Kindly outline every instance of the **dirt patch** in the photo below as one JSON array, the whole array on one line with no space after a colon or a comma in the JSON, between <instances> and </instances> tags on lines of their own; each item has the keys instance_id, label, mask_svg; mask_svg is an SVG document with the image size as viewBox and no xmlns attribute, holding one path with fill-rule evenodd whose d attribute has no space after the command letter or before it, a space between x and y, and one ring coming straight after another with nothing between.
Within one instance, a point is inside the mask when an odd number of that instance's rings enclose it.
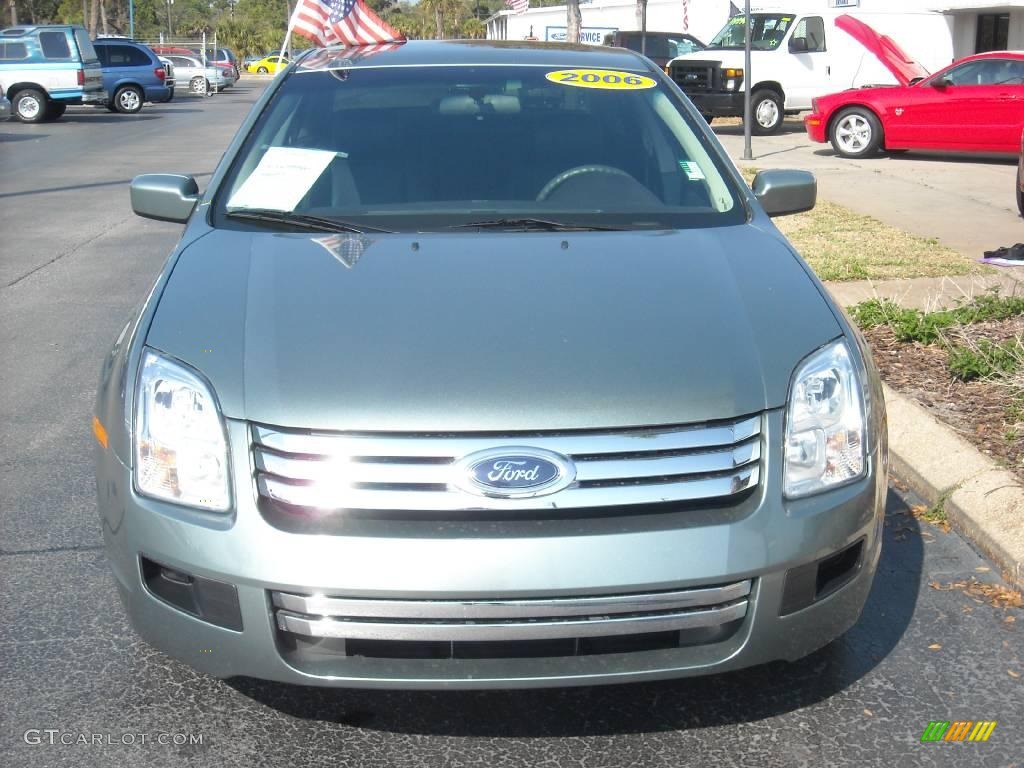
<instances>
[{"instance_id":1,"label":"dirt patch","mask_svg":"<svg viewBox=\"0 0 1024 768\"><path fill-rule=\"evenodd\" d=\"M924 344L897 340L891 326L881 325L864 330L882 378L895 389L911 397L980 450L1014 473L1024 482L1024 405L1021 401L1021 390L1005 381L991 380L960 381L950 374L947 348L942 344ZM954 344L977 342L984 339L994 342L1004 341L1024 334L1024 317L1019 316L1003 320L985 321L949 329L947 339Z\"/></svg>"}]
</instances>

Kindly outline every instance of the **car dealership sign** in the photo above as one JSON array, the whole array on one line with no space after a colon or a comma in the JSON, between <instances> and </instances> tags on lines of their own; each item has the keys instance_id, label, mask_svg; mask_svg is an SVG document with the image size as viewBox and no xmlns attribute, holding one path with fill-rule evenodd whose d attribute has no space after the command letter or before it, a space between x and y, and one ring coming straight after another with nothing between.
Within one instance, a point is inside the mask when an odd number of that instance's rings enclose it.
<instances>
[{"instance_id":1,"label":"car dealership sign","mask_svg":"<svg viewBox=\"0 0 1024 768\"><path fill-rule=\"evenodd\" d=\"M585 44L598 45L603 44L605 36L619 30L615 28L591 27L582 27L580 34L580 42ZM547 26L545 29L545 41L566 42L567 30L566 26Z\"/></svg>"}]
</instances>

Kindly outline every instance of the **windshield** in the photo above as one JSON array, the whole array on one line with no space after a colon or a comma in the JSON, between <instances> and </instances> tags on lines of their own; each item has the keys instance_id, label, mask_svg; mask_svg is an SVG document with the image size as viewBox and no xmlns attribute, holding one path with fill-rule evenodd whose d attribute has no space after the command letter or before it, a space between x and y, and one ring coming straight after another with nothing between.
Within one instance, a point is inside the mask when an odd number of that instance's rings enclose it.
<instances>
[{"instance_id":1,"label":"windshield","mask_svg":"<svg viewBox=\"0 0 1024 768\"><path fill-rule=\"evenodd\" d=\"M215 200L215 225L253 227L253 216L225 217L231 211L288 211L298 215L326 217L391 231L427 231L456 228L473 222L528 218L573 225L624 229L708 226L745 221L746 213L721 157L673 92L639 72L524 66L356 67L348 69L297 70L282 83L236 156Z\"/></svg>"},{"instance_id":2,"label":"windshield","mask_svg":"<svg viewBox=\"0 0 1024 768\"><path fill-rule=\"evenodd\" d=\"M755 50L772 50L779 47L795 17L791 14L752 14L751 48ZM708 49L743 49L745 45L745 17L741 15L733 16L709 44Z\"/></svg>"}]
</instances>

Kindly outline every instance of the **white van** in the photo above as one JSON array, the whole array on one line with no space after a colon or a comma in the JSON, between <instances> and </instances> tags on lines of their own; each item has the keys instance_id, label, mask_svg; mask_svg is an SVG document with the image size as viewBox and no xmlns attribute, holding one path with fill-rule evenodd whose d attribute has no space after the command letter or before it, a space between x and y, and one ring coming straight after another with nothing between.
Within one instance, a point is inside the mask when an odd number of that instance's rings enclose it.
<instances>
[{"instance_id":1,"label":"white van","mask_svg":"<svg viewBox=\"0 0 1024 768\"><path fill-rule=\"evenodd\" d=\"M799 13L776 10L751 13L752 54L750 79L744 73L745 16L733 16L705 49L672 59L666 71L710 122L716 116L743 116L744 90L752 79L753 133L770 134L780 130L785 115L809 110L814 97L850 88L899 82L889 64L884 64L866 46L889 48L892 37L932 72L954 60L948 19L937 13L867 13L849 14L827 10ZM917 40L921 51L906 44ZM854 19L853 24L843 24L843 19Z\"/></svg>"}]
</instances>

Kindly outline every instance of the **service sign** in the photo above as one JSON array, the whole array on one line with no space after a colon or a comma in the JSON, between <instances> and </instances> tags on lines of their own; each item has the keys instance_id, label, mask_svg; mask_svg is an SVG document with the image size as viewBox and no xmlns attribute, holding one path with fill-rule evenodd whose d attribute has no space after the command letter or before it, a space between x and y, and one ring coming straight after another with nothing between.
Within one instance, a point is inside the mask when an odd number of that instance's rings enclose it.
<instances>
[{"instance_id":1,"label":"service sign","mask_svg":"<svg viewBox=\"0 0 1024 768\"><path fill-rule=\"evenodd\" d=\"M594 45L603 45L605 37L618 31L618 28L583 27L580 33L580 43ZM545 29L545 41L566 42L567 34L567 28L564 26L547 26Z\"/></svg>"}]
</instances>

